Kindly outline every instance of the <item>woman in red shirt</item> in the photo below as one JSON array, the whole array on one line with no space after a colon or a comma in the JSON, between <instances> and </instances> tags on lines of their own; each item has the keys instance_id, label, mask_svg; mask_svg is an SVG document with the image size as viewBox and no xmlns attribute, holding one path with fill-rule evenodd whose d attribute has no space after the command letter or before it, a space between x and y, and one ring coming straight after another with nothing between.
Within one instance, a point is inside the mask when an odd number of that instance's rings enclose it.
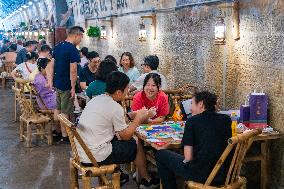
<instances>
[{"instance_id":1,"label":"woman in red shirt","mask_svg":"<svg viewBox=\"0 0 284 189\"><path fill-rule=\"evenodd\" d=\"M150 109L156 112L155 116L148 120L148 123L160 123L164 121L167 114L168 115L169 114L169 110L168 97L165 93L159 90L161 86L161 79L158 73L149 73L145 78L143 86L143 91L137 92L133 98L133 102L131 107L132 111L140 110L141 109L145 107L145 108Z\"/></svg>"}]
</instances>

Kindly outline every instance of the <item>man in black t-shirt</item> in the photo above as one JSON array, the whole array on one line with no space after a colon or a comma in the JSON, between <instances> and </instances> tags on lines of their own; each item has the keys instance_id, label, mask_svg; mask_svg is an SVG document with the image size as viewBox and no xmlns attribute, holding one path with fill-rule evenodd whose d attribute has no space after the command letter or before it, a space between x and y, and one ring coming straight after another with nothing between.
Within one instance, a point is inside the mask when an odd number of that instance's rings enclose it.
<instances>
[{"instance_id":1,"label":"man in black t-shirt","mask_svg":"<svg viewBox=\"0 0 284 189\"><path fill-rule=\"evenodd\" d=\"M229 116L216 113L215 110L217 100L217 96L206 91L203 91L195 94L192 100L192 105L191 110L193 116L187 120L183 137L182 142L184 149L184 156L171 151L162 149L156 152L156 159L158 170L162 183L164 189L177 189L176 180L176 176L180 176L187 180L189 180L204 183L214 167L227 145L227 140L232 136L231 127L231 120ZM224 184L226 176L226 172L229 166L229 161L226 161L224 165L221 168L213 181L213 184Z\"/></svg>"}]
</instances>

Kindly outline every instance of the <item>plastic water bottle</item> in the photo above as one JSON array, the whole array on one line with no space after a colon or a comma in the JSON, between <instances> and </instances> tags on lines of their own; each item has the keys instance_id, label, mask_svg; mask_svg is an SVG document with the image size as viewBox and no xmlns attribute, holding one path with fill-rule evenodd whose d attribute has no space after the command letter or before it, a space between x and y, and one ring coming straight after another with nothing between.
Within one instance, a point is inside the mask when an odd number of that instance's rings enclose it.
<instances>
[{"instance_id":1,"label":"plastic water bottle","mask_svg":"<svg viewBox=\"0 0 284 189\"><path fill-rule=\"evenodd\" d=\"M237 123L238 125L237 121L237 117L236 112L232 112L231 115L232 124L231 122L232 135L233 137L237 135Z\"/></svg>"}]
</instances>

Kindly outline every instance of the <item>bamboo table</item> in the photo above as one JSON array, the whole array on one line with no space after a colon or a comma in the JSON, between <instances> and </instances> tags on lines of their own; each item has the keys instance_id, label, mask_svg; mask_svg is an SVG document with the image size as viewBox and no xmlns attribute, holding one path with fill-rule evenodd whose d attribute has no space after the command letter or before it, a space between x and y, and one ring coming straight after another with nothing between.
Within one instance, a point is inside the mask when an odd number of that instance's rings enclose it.
<instances>
[{"instance_id":1,"label":"bamboo table","mask_svg":"<svg viewBox=\"0 0 284 189\"><path fill-rule=\"evenodd\" d=\"M271 140L280 139L283 135L284 134L277 132L274 132L270 133L263 133L257 136L254 140L254 142L260 142L261 144L261 153L254 156L250 156L245 158L245 162L256 161L261 161L261 189L267 189L268 187L269 176L268 172L269 158L269 154L268 149L269 145L268 145ZM180 141L176 141L170 138L166 139L158 139L160 140L169 143L168 149L180 149L181 147L181 143ZM148 141L147 140L147 136L144 135L140 133L136 132L136 136L150 146L157 150L159 149L159 147L156 143ZM147 160L148 160L155 165L155 161L152 155L146 154Z\"/></svg>"}]
</instances>

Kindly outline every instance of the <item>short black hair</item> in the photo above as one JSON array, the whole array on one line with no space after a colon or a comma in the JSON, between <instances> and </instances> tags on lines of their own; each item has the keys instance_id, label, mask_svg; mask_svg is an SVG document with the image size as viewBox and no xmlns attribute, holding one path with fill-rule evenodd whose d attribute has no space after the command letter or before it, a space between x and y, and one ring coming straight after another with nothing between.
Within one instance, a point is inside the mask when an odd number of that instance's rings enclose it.
<instances>
[{"instance_id":1,"label":"short black hair","mask_svg":"<svg viewBox=\"0 0 284 189\"><path fill-rule=\"evenodd\" d=\"M41 72L43 68L44 69L45 69L49 61L50 63L51 60L47 58L39 58L37 61L37 66L39 71Z\"/></svg>"},{"instance_id":2,"label":"short black hair","mask_svg":"<svg viewBox=\"0 0 284 189\"><path fill-rule=\"evenodd\" d=\"M48 45L42 45L40 49L40 52L47 52L47 51L51 52L52 50L50 46Z\"/></svg>"},{"instance_id":3,"label":"short black hair","mask_svg":"<svg viewBox=\"0 0 284 189\"><path fill-rule=\"evenodd\" d=\"M217 96L214 94L207 91L200 91L202 92L197 92L192 96L195 98L195 102L198 103L202 101L203 101L203 102L205 109L205 110L210 111L216 111L217 100Z\"/></svg>"},{"instance_id":4,"label":"short black hair","mask_svg":"<svg viewBox=\"0 0 284 189\"><path fill-rule=\"evenodd\" d=\"M153 70L157 70L159 65L159 58L155 55L148 55L150 56L146 56L144 59L144 64L150 67L152 71Z\"/></svg>"},{"instance_id":5,"label":"short black hair","mask_svg":"<svg viewBox=\"0 0 284 189\"><path fill-rule=\"evenodd\" d=\"M124 91L128 85L130 80L128 76L127 75L123 73L118 71L114 71L109 74L106 79L106 89L105 91L110 94L114 94L116 91L121 90L119 91Z\"/></svg>"},{"instance_id":6,"label":"short black hair","mask_svg":"<svg viewBox=\"0 0 284 189\"><path fill-rule=\"evenodd\" d=\"M38 55L36 52L29 52L26 54L26 58L29 60L36 59L37 60L39 56Z\"/></svg>"},{"instance_id":7,"label":"short black hair","mask_svg":"<svg viewBox=\"0 0 284 189\"><path fill-rule=\"evenodd\" d=\"M114 56L110 55L107 55L105 58L106 61L107 59L113 61L117 66L117 61Z\"/></svg>"},{"instance_id":8,"label":"short black hair","mask_svg":"<svg viewBox=\"0 0 284 189\"><path fill-rule=\"evenodd\" d=\"M89 51L87 58L90 60L94 58L99 57L99 54L95 51L91 51L90 53Z\"/></svg>"},{"instance_id":9,"label":"short black hair","mask_svg":"<svg viewBox=\"0 0 284 189\"><path fill-rule=\"evenodd\" d=\"M42 41L41 39L39 43L42 45L46 45L47 44L46 40L42 39Z\"/></svg>"},{"instance_id":10,"label":"short black hair","mask_svg":"<svg viewBox=\"0 0 284 189\"><path fill-rule=\"evenodd\" d=\"M82 47L80 51L83 55L87 57L88 55L88 48L86 47Z\"/></svg>"},{"instance_id":11,"label":"short black hair","mask_svg":"<svg viewBox=\"0 0 284 189\"><path fill-rule=\"evenodd\" d=\"M34 42L32 41L26 41L24 44L25 47L28 47L34 45Z\"/></svg>"},{"instance_id":12,"label":"short black hair","mask_svg":"<svg viewBox=\"0 0 284 189\"><path fill-rule=\"evenodd\" d=\"M116 64L112 61L108 59L106 59L101 62L95 75L97 80L100 80L105 82L106 80L107 75L114 71L117 71L118 70Z\"/></svg>"},{"instance_id":13,"label":"short black hair","mask_svg":"<svg viewBox=\"0 0 284 189\"><path fill-rule=\"evenodd\" d=\"M161 78L159 74L155 73L150 73L148 74L147 74L144 80L143 86L143 90L150 78L152 78L158 89L159 90L161 86Z\"/></svg>"},{"instance_id":14,"label":"short black hair","mask_svg":"<svg viewBox=\"0 0 284 189\"><path fill-rule=\"evenodd\" d=\"M12 44L8 47L9 51L15 52L17 49L17 45L13 43L14 44Z\"/></svg>"},{"instance_id":15,"label":"short black hair","mask_svg":"<svg viewBox=\"0 0 284 189\"><path fill-rule=\"evenodd\" d=\"M69 27L67 34L70 35L80 34L85 32L83 28L79 26L74 26L70 28Z\"/></svg>"}]
</instances>

